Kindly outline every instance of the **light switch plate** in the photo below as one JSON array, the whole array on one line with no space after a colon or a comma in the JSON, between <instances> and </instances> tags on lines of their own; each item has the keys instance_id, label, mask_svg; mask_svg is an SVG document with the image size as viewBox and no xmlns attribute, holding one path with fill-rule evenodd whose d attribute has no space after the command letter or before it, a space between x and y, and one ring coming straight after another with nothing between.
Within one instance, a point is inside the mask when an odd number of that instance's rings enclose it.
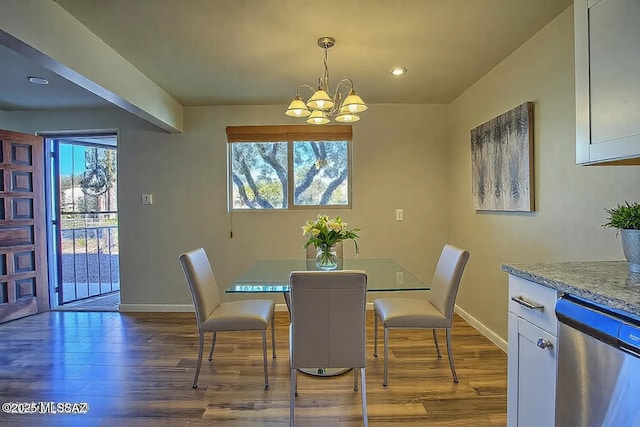
<instances>
[{"instance_id":1,"label":"light switch plate","mask_svg":"<svg viewBox=\"0 0 640 427\"><path fill-rule=\"evenodd\" d=\"M144 205L151 205L153 201L152 200L152 194L142 194L141 197L141 203Z\"/></svg>"},{"instance_id":2,"label":"light switch plate","mask_svg":"<svg viewBox=\"0 0 640 427\"><path fill-rule=\"evenodd\" d=\"M404 218L403 213L403 209L396 209L396 221L403 221Z\"/></svg>"}]
</instances>

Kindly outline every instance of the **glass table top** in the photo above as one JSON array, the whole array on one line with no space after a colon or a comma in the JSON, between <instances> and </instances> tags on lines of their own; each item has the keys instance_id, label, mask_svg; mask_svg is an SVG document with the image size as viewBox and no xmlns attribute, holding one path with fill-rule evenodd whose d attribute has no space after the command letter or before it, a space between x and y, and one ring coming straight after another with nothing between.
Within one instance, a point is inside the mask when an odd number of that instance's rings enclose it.
<instances>
[{"instance_id":1,"label":"glass table top","mask_svg":"<svg viewBox=\"0 0 640 427\"><path fill-rule=\"evenodd\" d=\"M293 259L274 259L272 260L258 260L237 279L231 285L225 292L230 293L281 293L289 290L289 276L292 271L317 271L315 260ZM395 291L430 290L429 286L423 282L395 261L388 258L357 258L353 259L338 260L338 270L364 270L367 274L367 291Z\"/></svg>"}]
</instances>

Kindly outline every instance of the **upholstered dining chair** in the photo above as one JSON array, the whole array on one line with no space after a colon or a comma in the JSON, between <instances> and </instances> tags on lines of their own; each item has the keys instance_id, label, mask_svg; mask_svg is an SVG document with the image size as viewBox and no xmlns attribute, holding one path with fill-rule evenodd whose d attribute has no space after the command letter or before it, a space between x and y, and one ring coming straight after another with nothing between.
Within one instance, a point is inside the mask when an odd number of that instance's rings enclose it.
<instances>
[{"instance_id":1,"label":"upholstered dining chair","mask_svg":"<svg viewBox=\"0 0 640 427\"><path fill-rule=\"evenodd\" d=\"M262 338L265 389L269 388L267 360L266 327L271 323L271 333L273 358L276 358L275 345L275 330L273 318L275 303L270 300L249 300L226 302L220 301L217 285L209 260L203 248L199 248L183 254L179 258L190 289L195 309L197 326L199 335L199 349L197 365L192 388L196 388L201 367L204 343L204 333L212 332L212 341L208 360L211 362L216 341L217 332L228 331L261 331Z\"/></svg>"},{"instance_id":2,"label":"upholstered dining chair","mask_svg":"<svg viewBox=\"0 0 640 427\"><path fill-rule=\"evenodd\" d=\"M389 328L404 329L421 328L433 330L433 336L438 358L441 358L436 329L445 329L449 363L454 383L459 382L455 369L451 344L451 332L453 317L454 305L462 275L469 257L469 252L447 244L442 251L432 280L429 299L391 297L374 300L374 356L377 358L378 318L382 322L384 329L384 360L383 387L388 385L388 344Z\"/></svg>"},{"instance_id":3,"label":"upholstered dining chair","mask_svg":"<svg viewBox=\"0 0 640 427\"><path fill-rule=\"evenodd\" d=\"M290 276L291 300L290 349L290 425L294 426L295 397L297 393L297 369L321 366L328 368L354 368L354 390L357 391L357 379L359 367L363 423L368 426L366 398L366 318L365 314L366 300L367 274L363 271L351 270L339 270L335 271L308 271L292 272Z\"/></svg>"}]
</instances>

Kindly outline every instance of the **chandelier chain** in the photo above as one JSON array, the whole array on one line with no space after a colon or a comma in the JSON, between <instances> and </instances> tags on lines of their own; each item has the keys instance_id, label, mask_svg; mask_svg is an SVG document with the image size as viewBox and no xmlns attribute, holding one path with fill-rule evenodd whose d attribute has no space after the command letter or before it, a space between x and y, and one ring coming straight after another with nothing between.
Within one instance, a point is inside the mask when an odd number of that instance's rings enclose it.
<instances>
[{"instance_id":1,"label":"chandelier chain","mask_svg":"<svg viewBox=\"0 0 640 427\"><path fill-rule=\"evenodd\" d=\"M325 85L323 89L324 90L328 93L329 89L329 81L328 60L328 47L324 47L324 85Z\"/></svg>"}]
</instances>

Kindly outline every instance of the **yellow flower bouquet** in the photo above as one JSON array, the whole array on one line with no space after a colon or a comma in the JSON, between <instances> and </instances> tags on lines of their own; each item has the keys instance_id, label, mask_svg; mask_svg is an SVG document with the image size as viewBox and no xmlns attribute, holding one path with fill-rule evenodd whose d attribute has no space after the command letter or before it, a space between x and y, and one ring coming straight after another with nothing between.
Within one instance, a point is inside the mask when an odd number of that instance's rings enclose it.
<instances>
[{"instance_id":1,"label":"yellow flower bouquet","mask_svg":"<svg viewBox=\"0 0 640 427\"><path fill-rule=\"evenodd\" d=\"M302 228L303 235L309 237L304 246L305 250L309 245L314 245L318 250L318 254L316 258L316 265L322 269L334 269L337 265L337 261L335 253L335 244L341 241L349 239L354 240L356 255L359 251L357 241L359 229L347 230L347 223L342 221L339 215L330 219L327 215L319 214L315 221L308 220Z\"/></svg>"}]
</instances>

